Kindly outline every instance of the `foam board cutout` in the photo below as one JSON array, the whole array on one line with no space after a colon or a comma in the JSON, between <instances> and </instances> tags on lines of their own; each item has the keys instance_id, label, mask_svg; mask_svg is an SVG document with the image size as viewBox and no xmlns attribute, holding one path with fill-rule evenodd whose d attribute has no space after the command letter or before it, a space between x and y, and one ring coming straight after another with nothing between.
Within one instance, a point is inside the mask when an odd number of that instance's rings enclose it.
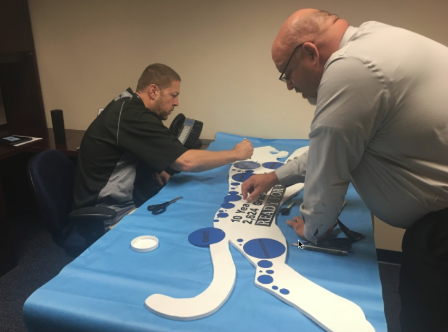
<instances>
[{"instance_id":1,"label":"foam board cutout","mask_svg":"<svg viewBox=\"0 0 448 332\"><path fill-rule=\"evenodd\" d=\"M212 282L205 291L193 298L174 298L160 294L153 294L146 299L145 304L150 311L165 318L184 321L202 318L214 313L225 303L233 289L236 277L236 269L229 248L229 241L255 268L255 286L277 297L311 319L326 331L343 332L351 331L371 332L375 329L366 319L362 310L358 305L323 288L300 275L285 263L288 247L285 238L276 223L276 215L283 203L303 190L303 184L297 184L286 188L277 184L267 193L260 196L255 202L249 203L242 199L241 184L252 175L268 173L284 164L276 159L288 156L287 151L278 151L272 147L266 146L254 149L254 155L248 160L236 162L231 166L229 173L229 190L215 216L212 227L197 230L189 235L189 241L194 245L210 247L214 273ZM287 161L306 153L308 147L296 150Z\"/></svg>"}]
</instances>

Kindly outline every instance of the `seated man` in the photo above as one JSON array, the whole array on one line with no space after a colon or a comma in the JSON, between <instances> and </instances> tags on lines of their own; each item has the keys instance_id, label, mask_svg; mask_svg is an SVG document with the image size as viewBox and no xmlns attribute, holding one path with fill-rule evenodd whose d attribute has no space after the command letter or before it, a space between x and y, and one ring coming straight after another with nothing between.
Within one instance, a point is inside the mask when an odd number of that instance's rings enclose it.
<instances>
[{"instance_id":1,"label":"seated man","mask_svg":"<svg viewBox=\"0 0 448 332\"><path fill-rule=\"evenodd\" d=\"M74 184L74 208L94 206L106 206L117 211L116 223L124 216L154 195L166 184L170 176L179 171L197 172L211 169L240 160L250 158L254 150L249 139L236 144L233 150L215 152L202 150L189 150L183 146L170 130L161 121L166 120L178 104L178 98L180 91L180 77L174 70L164 64L152 64L145 69L138 82L136 93L129 90L112 101L88 128L81 143Z\"/></svg>"}]
</instances>

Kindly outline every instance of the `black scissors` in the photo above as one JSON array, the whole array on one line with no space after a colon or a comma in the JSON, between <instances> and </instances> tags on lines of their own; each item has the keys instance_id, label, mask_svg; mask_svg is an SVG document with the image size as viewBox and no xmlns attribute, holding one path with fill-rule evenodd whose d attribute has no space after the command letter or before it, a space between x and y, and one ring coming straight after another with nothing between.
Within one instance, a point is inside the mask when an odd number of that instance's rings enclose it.
<instances>
[{"instance_id":1,"label":"black scissors","mask_svg":"<svg viewBox=\"0 0 448 332\"><path fill-rule=\"evenodd\" d=\"M149 205L147 208L148 211L152 211L152 214L157 215L162 213L166 211L167 206L177 201L178 200L183 198L183 196L181 196L172 200L161 204Z\"/></svg>"}]
</instances>

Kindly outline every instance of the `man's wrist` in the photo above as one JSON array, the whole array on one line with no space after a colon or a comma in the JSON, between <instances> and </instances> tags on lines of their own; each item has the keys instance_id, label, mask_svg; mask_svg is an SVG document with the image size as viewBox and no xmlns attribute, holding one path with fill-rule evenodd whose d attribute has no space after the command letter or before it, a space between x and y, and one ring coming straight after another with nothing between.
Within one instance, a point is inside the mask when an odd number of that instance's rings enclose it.
<instances>
[{"instance_id":1,"label":"man's wrist","mask_svg":"<svg viewBox=\"0 0 448 332\"><path fill-rule=\"evenodd\" d=\"M280 184L280 182L275 172L275 171L272 172L267 174L269 177L269 181L271 185L272 183L272 187L273 186L277 184Z\"/></svg>"},{"instance_id":2,"label":"man's wrist","mask_svg":"<svg viewBox=\"0 0 448 332\"><path fill-rule=\"evenodd\" d=\"M236 150L231 150L230 153L232 161L232 163L237 161L239 160L238 158L238 154Z\"/></svg>"},{"instance_id":3,"label":"man's wrist","mask_svg":"<svg viewBox=\"0 0 448 332\"><path fill-rule=\"evenodd\" d=\"M248 159L244 157L244 152L236 149L233 149L233 151L234 161L238 161Z\"/></svg>"}]
</instances>

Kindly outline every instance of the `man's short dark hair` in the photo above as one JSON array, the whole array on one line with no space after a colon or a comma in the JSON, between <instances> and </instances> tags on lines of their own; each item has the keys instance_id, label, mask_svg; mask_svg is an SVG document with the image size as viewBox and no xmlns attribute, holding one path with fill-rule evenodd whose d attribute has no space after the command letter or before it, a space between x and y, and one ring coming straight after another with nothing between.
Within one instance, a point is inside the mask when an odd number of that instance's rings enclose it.
<instances>
[{"instance_id":1,"label":"man's short dark hair","mask_svg":"<svg viewBox=\"0 0 448 332\"><path fill-rule=\"evenodd\" d=\"M138 81L137 87L136 91L142 91L150 85L155 84L162 90L170 86L173 81L181 81L180 77L173 69L166 65L158 63L156 63L148 66L143 72Z\"/></svg>"}]
</instances>

